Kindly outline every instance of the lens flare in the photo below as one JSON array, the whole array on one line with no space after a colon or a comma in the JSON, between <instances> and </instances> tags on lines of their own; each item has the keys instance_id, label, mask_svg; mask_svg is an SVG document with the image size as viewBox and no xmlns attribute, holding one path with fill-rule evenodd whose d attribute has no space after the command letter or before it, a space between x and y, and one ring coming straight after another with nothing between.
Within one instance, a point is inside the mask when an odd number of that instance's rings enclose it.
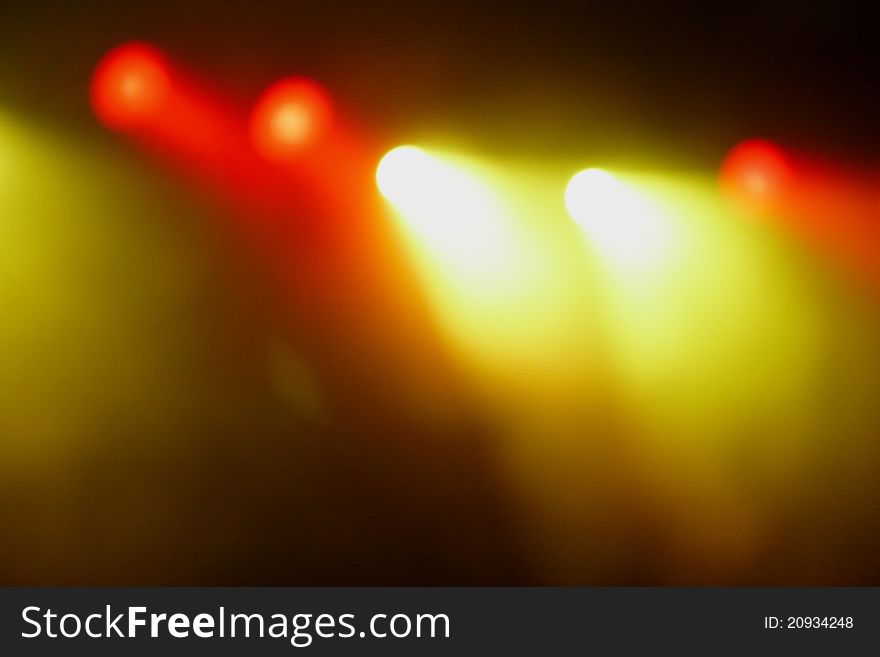
<instances>
[{"instance_id":1,"label":"lens flare","mask_svg":"<svg viewBox=\"0 0 880 657\"><path fill-rule=\"evenodd\" d=\"M735 146L726 156L721 166L720 182L723 193L736 204L748 211L761 213L778 209L790 183L791 174L789 161L782 149L768 141L757 139L749 139Z\"/></svg>"},{"instance_id":2,"label":"lens flare","mask_svg":"<svg viewBox=\"0 0 880 657\"><path fill-rule=\"evenodd\" d=\"M90 91L93 109L100 121L113 130L129 130L139 126L160 114L170 95L171 82L167 63L163 54L152 46L136 42L120 45L107 53L97 66L92 79Z\"/></svg>"},{"instance_id":3,"label":"lens flare","mask_svg":"<svg viewBox=\"0 0 880 657\"><path fill-rule=\"evenodd\" d=\"M654 261L665 249L667 237L662 228L659 212L633 189L608 172L597 168L589 168L574 175L569 182L565 191L565 206L570 216L581 228L591 244L606 258L616 263L629 266L640 266Z\"/></svg>"},{"instance_id":4,"label":"lens flare","mask_svg":"<svg viewBox=\"0 0 880 657\"><path fill-rule=\"evenodd\" d=\"M278 161L294 159L321 140L329 127L331 108L326 92L316 83L304 78L289 78L280 81L271 86L256 103L250 119L251 136L256 149L266 158Z\"/></svg>"}]
</instances>

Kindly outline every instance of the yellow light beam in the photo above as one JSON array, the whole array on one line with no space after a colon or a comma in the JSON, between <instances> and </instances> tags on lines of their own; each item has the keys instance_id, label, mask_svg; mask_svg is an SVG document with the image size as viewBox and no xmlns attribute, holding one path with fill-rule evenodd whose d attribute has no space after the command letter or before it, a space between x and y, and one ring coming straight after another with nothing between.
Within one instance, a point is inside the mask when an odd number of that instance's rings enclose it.
<instances>
[{"instance_id":1,"label":"yellow light beam","mask_svg":"<svg viewBox=\"0 0 880 657\"><path fill-rule=\"evenodd\" d=\"M578 224L591 244L597 249L601 257L617 265L630 268L644 268L656 265L667 255L670 234L657 207L639 194L637 190L606 171L598 168L591 168L580 171L572 177L565 190L565 206L572 219Z\"/></svg>"},{"instance_id":2,"label":"yellow light beam","mask_svg":"<svg viewBox=\"0 0 880 657\"><path fill-rule=\"evenodd\" d=\"M395 148L385 155L378 165L376 179L380 191L394 206L405 220L406 228L433 257L467 275L486 275L502 259L505 240L504 227L500 209L492 194L474 178L458 167L417 147L408 145Z\"/></svg>"}]
</instances>

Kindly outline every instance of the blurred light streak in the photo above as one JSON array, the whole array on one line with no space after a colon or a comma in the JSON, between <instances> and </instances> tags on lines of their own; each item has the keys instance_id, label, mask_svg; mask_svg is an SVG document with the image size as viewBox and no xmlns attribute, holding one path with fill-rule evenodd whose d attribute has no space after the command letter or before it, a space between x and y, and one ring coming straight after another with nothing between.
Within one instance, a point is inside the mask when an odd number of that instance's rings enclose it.
<instances>
[{"instance_id":1,"label":"blurred light streak","mask_svg":"<svg viewBox=\"0 0 880 657\"><path fill-rule=\"evenodd\" d=\"M308 149L307 157L268 161L255 147L247 116L237 109L237 104L194 74L181 67L154 48L149 48L165 62L169 90L162 109L137 122L124 134L141 148L167 165L234 220L233 230L275 270L290 289L291 300L311 308L315 316L337 309L347 287L357 282L358 260L371 242L360 238L367 222L360 220L374 193L357 193L368 186L359 180L371 177L372 164L367 164L357 137L340 129L330 131L328 99L314 84L307 89L298 81L294 90L287 80L269 90L251 114L255 118L262 116L267 101L290 100L291 90L320 110L315 127L324 131L319 148ZM95 80L104 79L104 62L97 67ZM112 63L116 58L116 49L107 56Z\"/></svg>"},{"instance_id":2,"label":"blurred light streak","mask_svg":"<svg viewBox=\"0 0 880 657\"><path fill-rule=\"evenodd\" d=\"M508 239L498 203L487 188L461 169L414 146L402 146L392 150L382 158L377 168L376 181L380 191L400 212L407 222L407 227L428 251L462 276L473 277L472 284L477 285L487 276L496 276L505 256L505 246Z\"/></svg>"},{"instance_id":3,"label":"blurred light streak","mask_svg":"<svg viewBox=\"0 0 880 657\"><path fill-rule=\"evenodd\" d=\"M773 481L776 490L795 490L804 484L807 445L815 400L820 397L828 332L827 304L813 267L802 259L797 249L763 224L737 221L737 214L715 192L710 177L634 176L631 180L659 208L679 240L674 261L652 276L629 282L609 275L602 315L622 402L628 410L628 439L635 442L633 470L648 488L657 512L663 515L666 532L689 537L675 548L693 555L695 572L710 562L710 569L735 572L755 559L768 526L761 493L746 482L757 473ZM724 524L707 521L708 517L726 517Z\"/></svg>"},{"instance_id":4,"label":"blurred light streak","mask_svg":"<svg viewBox=\"0 0 880 657\"><path fill-rule=\"evenodd\" d=\"M441 328L467 367L475 370L485 383L511 373L540 372L560 361L557 356L547 357L560 349L556 333L568 330L568 322L559 318L568 312L549 280L556 274L551 261L559 255L546 251L545 223L534 223L517 210L516 188L506 183L502 170L479 161L433 149L403 145L388 152L376 168L376 185L393 208L398 230Z\"/></svg>"},{"instance_id":5,"label":"blurred light streak","mask_svg":"<svg viewBox=\"0 0 880 657\"><path fill-rule=\"evenodd\" d=\"M607 209L631 192L664 237L664 258L610 257L602 239L579 240L579 227L566 218L560 192L571 169L560 163L490 163L428 150L416 151L415 163L374 181L396 203L397 226L441 324L479 374L480 394L496 427L502 468L525 486L517 511L541 551L540 565L563 580L583 571L606 577L638 540L657 539L658 549L688 555L681 578L734 575L756 562L773 518L766 506L783 504L807 491L811 422L827 414L821 354L829 335L847 324L819 296L814 276L763 223L735 221L738 212L717 195L713 178L668 173L650 176L619 170ZM113 219L136 210L149 226L146 198L112 183L111 163L99 168L84 151L21 130L0 126L0 155L17 164L8 170L15 201L0 211L0 278L4 301L17 310L0 327L2 428L25 450L53 458L114 420L127 427L140 423L150 441L161 435L170 408L192 406L193 394L212 382L212 367L168 390L169 381L195 367L185 354L203 353L182 334L157 340L153 319L169 309L185 316L191 306L180 285L194 275L173 257L164 238L145 249L144 225L134 220L119 241L111 239L113 222L95 226L96 205L113 202ZM362 141L332 141L313 175L328 199L318 220L339 220L340 232L369 252L390 247L363 238L369 214L364 174ZM792 187L786 219L796 226L813 216L819 229L837 231L833 216L868 218L868 186L826 169L808 175L811 185ZM312 372L282 350L271 371L290 406L305 417L320 418L326 407ZM119 305L131 290L116 289L113 275L84 280L96 242L143 274L142 286L156 285L152 305ZM393 375L385 354L408 359L417 348L388 336L389 350L377 356L371 374L381 371L383 387ZM387 329L352 313L337 323L357 334ZM339 282L362 283L376 272L349 262ZM343 362L350 356L333 333L322 335ZM870 326L852 351L871 354ZM298 180L298 169L272 171L277 180ZM473 223L486 242L467 243ZM387 306L405 306L411 298L390 296ZM321 262L320 273L334 274L331 262ZM343 165L339 178L330 177L335 162ZM422 380L434 378L434 370L421 369ZM329 280L317 275L316 289Z\"/></svg>"},{"instance_id":6,"label":"blurred light streak","mask_svg":"<svg viewBox=\"0 0 880 657\"><path fill-rule=\"evenodd\" d=\"M737 221L744 209L720 195L714 177L674 172L652 175L621 169L600 207L606 219L636 217L635 225L651 227L634 237L647 237L643 251L626 249L632 232L590 233L566 218L560 192L569 171L561 162L493 162L422 149L408 150L377 170L377 185L394 206L400 228L440 324L472 373L480 406L498 434L498 458L517 491L521 522L547 575L563 581L574 573L598 576L584 560L585 553L607 567L646 535L687 556L694 571L679 574L687 582L710 576L734 577L756 559L773 522L764 491L749 478L768 480L779 499L796 494L808 480L809 447L816 402L820 398L832 321L815 269L767 223ZM470 205L497 220L498 234L487 241L490 257L472 260L454 248L468 233L468 222L443 224L443 183L428 183L436 159L468 179L457 199L480 199Z\"/></svg>"},{"instance_id":7,"label":"blurred light streak","mask_svg":"<svg viewBox=\"0 0 880 657\"><path fill-rule=\"evenodd\" d=\"M411 380L424 354L414 353L428 342L423 325L418 302L406 304L388 302L396 294L413 296L414 288L404 280L409 273L391 248L381 222L374 221L380 208L374 185L375 148L343 110L332 108L328 94L315 83L301 78L287 78L267 89L248 115L198 77L166 58L171 91L161 111L125 133L143 149L174 169L223 209L224 218L232 218L235 237L242 236L257 261L280 286L283 297L279 315L298 317L299 325L291 330L326 336L331 330L341 352L376 353ZM302 115L286 113L292 102L310 114L308 143L296 144ZM276 130L277 111L281 111L281 135Z\"/></svg>"},{"instance_id":8,"label":"blurred light streak","mask_svg":"<svg viewBox=\"0 0 880 657\"><path fill-rule=\"evenodd\" d=\"M805 242L841 271L861 277L863 281L875 287L880 286L880 228L877 220L880 213L877 203L880 178L868 172L842 166L819 156L786 150L764 140L748 140L733 148L722 164L720 175L722 190L734 208L747 217L759 215L785 228Z\"/></svg>"},{"instance_id":9,"label":"blurred light streak","mask_svg":"<svg viewBox=\"0 0 880 657\"><path fill-rule=\"evenodd\" d=\"M233 103L181 68L157 48L136 42L122 45L109 52L96 67L91 87L93 107L98 118L113 128L124 128L125 134L142 148L174 167L184 176L249 210L258 209L257 216L268 217L287 208L296 208L297 197L283 191L284 185L254 153L245 126L245 121L236 110Z\"/></svg>"},{"instance_id":10,"label":"blurred light streak","mask_svg":"<svg viewBox=\"0 0 880 657\"><path fill-rule=\"evenodd\" d=\"M607 565L647 531L644 518L654 518L667 541L687 536L690 543L677 547L723 572L734 572L754 557L766 528L759 494L743 486L730 456L745 451L747 463L784 487L800 483L805 460L798 448L809 425L827 329L814 277L791 247L764 224L739 221L711 176L672 172L656 175L630 171L590 173L575 180L563 202L561 192L571 169L559 161L478 160L433 149L406 146L390 151L376 169L376 185L393 207L400 231L438 321L470 375L477 401L498 435L498 457L515 490L523 528L550 577L592 572L584 553ZM730 518L727 524L707 522L709 516Z\"/></svg>"},{"instance_id":11,"label":"blurred light streak","mask_svg":"<svg viewBox=\"0 0 880 657\"><path fill-rule=\"evenodd\" d=\"M146 150L174 166L182 175L227 202L231 201L245 228L272 240L286 240L285 232L298 238L339 240L350 237L343 229L347 215L356 213L372 195L366 182L372 175L371 153L363 138L332 114L328 94L316 83L304 78L286 78L268 88L256 103L249 118L237 109L237 103L151 46L138 43L124 45L110 52L97 66L92 88L118 91L132 56L137 66L144 51L155 61L162 63L164 95L162 105L129 126L125 134ZM96 114L103 119L101 103L94 103Z\"/></svg>"},{"instance_id":12,"label":"blurred light streak","mask_svg":"<svg viewBox=\"0 0 880 657\"><path fill-rule=\"evenodd\" d=\"M802 475L804 456L797 450L810 423L811 404L819 384L826 326L813 275L799 260L797 252L763 225L738 221L710 176L673 172L649 175L623 168L613 177L590 173L589 183L568 196L567 209L582 220L613 220L632 202L662 239L649 242L644 258L608 249L632 236L624 231L605 242L585 230L585 241L564 229L575 224L549 209L560 203L565 163L524 164L501 186L521 211L547 223L541 248L545 273L535 297L555 300L546 310L558 328L540 374L505 372L493 381L504 463L522 496L527 535L533 537L551 576L579 571L595 578L582 556L592 553L599 562L612 563L648 530L644 518L653 518L668 540L688 539L674 549L692 554L698 571L704 558L716 572L735 572L753 558L765 529L760 494L743 485L737 465L743 462L785 487ZM712 523L708 517L727 517L728 523ZM555 178L552 194L544 189Z\"/></svg>"},{"instance_id":13,"label":"blurred light streak","mask_svg":"<svg viewBox=\"0 0 880 657\"><path fill-rule=\"evenodd\" d=\"M587 238L601 255L622 267L641 268L649 267L665 255L670 247L668 243L669 236L665 231L657 211L636 190L602 169L592 168L581 171L573 176L565 190L565 205L570 215L583 230Z\"/></svg>"},{"instance_id":14,"label":"blurred light streak","mask_svg":"<svg viewBox=\"0 0 880 657\"><path fill-rule=\"evenodd\" d=\"M798 161L797 181L790 209L782 218L787 228L800 235L828 260L843 271L873 286L875 291L880 290L880 218L875 201L880 182L876 176L866 176L864 172L849 170L834 164L803 158Z\"/></svg>"},{"instance_id":15,"label":"blurred light streak","mask_svg":"<svg viewBox=\"0 0 880 657\"><path fill-rule=\"evenodd\" d=\"M303 78L286 78L270 87L256 103L249 117L238 112L237 104L151 46L130 44L111 51L97 67L93 86L101 86L109 62L116 62L120 52L149 50L155 59L163 62L168 90L160 111L150 113L125 133L145 150L175 166L180 173L227 202L231 201L245 228L255 231L272 241L287 240L286 232L297 238L338 240L349 238L342 228L354 208L362 208L372 196L365 181L373 175L369 151L361 137L331 116L331 104L327 94L318 84ZM297 134L307 118L308 133ZM302 157L291 157L297 150ZM98 105L95 113L102 116Z\"/></svg>"},{"instance_id":16,"label":"blurred light streak","mask_svg":"<svg viewBox=\"0 0 880 657\"><path fill-rule=\"evenodd\" d=\"M750 447L767 462L764 467L784 480L797 468L797 457L780 458L796 441L803 422L821 333L810 296L785 254L775 251L771 239L734 222L706 179L690 180L672 174L654 178L620 173L599 197L598 211L576 185L569 206L587 238L582 249L559 197L565 174L548 179L543 166L515 170L430 150L405 147L390 152L376 170L376 185L394 207L398 227L436 319L472 373L488 412L506 440L503 457L528 485L527 494L544 537L559 525L577 527L585 506L574 502L600 494L619 501L638 490L700 545L734 563L750 550L759 529L750 524L735 480L726 475L728 455L746 440L729 427L759 425L769 442ZM272 179L306 180L322 201L317 214L355 249L360 242L367 266L377 243L364 237L364 226L351 219L371 216L364 183L362 142L334 127L325 145L308 162L283 163ZM330 248L313 260L317 268L309 277L324 294L350 281L365 282L377 269L348 262L337 268L322 260ZM725 532L705 531L705 515L714 511L742 519ZM373 321L356 325L358 334L391 332ZM560 462L573 470L563 489L557 489ZM599 486L584 477L583 463L591 463L590 476L618 483ZM599 407L619 408L620 418L601 414ZM393 357L408 359L415 351L408 345ZM746 187L761 194L773 185ZM584 542L583 533L573 532L567 538ZM340 317L335 326L349 326L349 317ZM303 262L290 258L301 275ZM319 303L303 306L324 313ZM601 515L600 503L587 509Z\"/></svg>"},{"instance_id":17,"label":"blurred light streak","mask_svg":"<svg viewBox=\"0 0 880 657\"><path fill-rule=\"evenodd\" d=\"M748 394L748 371L762 372L776 356L783 356L788 348L798 345L798 336L812 336L817 320L809 313L809 287L799 279L795 255L775 243L773 233L767 234L759 227L739 224L714 192L710 180L697 177L632 175L628 179L663 218L664 229L677 246L663 267L641 276L624 276L617 270L607 270L604 279L612 316L617 318L607 334L620 343L615 353L625 362L634 382L661 382L669 372L695 367L689 376L698 378L705 362L726 363L723 369L711 375L717 386L711 390L694 389L697 397L741 385ZM792 374L778 377L796 386L804 366L774 367L769 371ZM776 335L766 346L781 342L773 355L748 348L750 341ZM762 318L762 331L755 333L753 323L756 317ZM740 353L725 351L731 343L745 348Z\"/></svg>"}]
</instances>

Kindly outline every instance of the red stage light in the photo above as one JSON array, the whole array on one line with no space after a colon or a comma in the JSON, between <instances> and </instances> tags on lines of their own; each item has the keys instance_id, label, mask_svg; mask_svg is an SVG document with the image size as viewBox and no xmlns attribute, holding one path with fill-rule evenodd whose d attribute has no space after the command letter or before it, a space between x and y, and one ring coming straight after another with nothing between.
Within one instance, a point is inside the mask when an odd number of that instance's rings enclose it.
<instances>
[{"instance_id":1,"label":"red stage light","mask_svg":"<svg viewBox=\"0 0 880 657\"><path fill-rule=\"evenodd\" d=\"M723 191L732 199L750 209L762 211L773 208L781 199L789 184L791 175L789 162L782 150L772 142L756 139L749 139L735 146L724 159L720 173L720 180Z\"/></svg>"},{"instance_id":2,"label":"red stage light","mask_svg":"<svg viewBox=\"0 0 880 657\"><path fill-rule=\"evenodd\" d=\"M119 130L130 129L142 124L161 111L169 96L171 83L166 61L162 53L147 44L132 42L117 47L105 55L96 68L91 83L91 102L97 116L108 127Z\"/></svg>"},{"instance_id":3,"label":"red stage light","mask_svg":"<svg viewBox=\"0 0 880 657\"><path fill-rule=\"evenodd\" d=\"M273 160L287 160L295 157L319 141L327 129L330 119L330 104L325 92L316 82L303 78L288 78L275 83L259 99L252 113L250 125L252 139L257 150L266 157Z\"/></svg>"}]
</instances>

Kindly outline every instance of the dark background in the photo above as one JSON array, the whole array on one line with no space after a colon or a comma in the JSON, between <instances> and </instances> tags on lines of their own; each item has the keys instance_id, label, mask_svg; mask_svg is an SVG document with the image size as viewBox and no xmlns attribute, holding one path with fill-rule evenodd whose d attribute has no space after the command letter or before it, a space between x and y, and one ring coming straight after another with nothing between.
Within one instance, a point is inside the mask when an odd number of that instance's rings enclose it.
<instances>
[{"instance_id":1,"label":"dark background","mask_svg":"<svg viewBox=\"0 0 880 657\"><path fill-rule=\"evenodd\" d=\"M557 152L612 149L642 156L661 155L670 161L713 166L729 145L747 135L766 135L793 147L871 160L877 146L876 132L878 57L871 3L777 0L720 3L619 1L615 2L247 2L118 2L108 1L8 3L3 9L0 66L5 99L73 122L90 122L82 99L83 82L98 57L123 39L141 39L161 44L168 52L250 98L274 78L294 71L320 79L345 104L376 129L405 133L413 126L450 125L472 141L515 150Z\"/></svg>"}]
</instances>

